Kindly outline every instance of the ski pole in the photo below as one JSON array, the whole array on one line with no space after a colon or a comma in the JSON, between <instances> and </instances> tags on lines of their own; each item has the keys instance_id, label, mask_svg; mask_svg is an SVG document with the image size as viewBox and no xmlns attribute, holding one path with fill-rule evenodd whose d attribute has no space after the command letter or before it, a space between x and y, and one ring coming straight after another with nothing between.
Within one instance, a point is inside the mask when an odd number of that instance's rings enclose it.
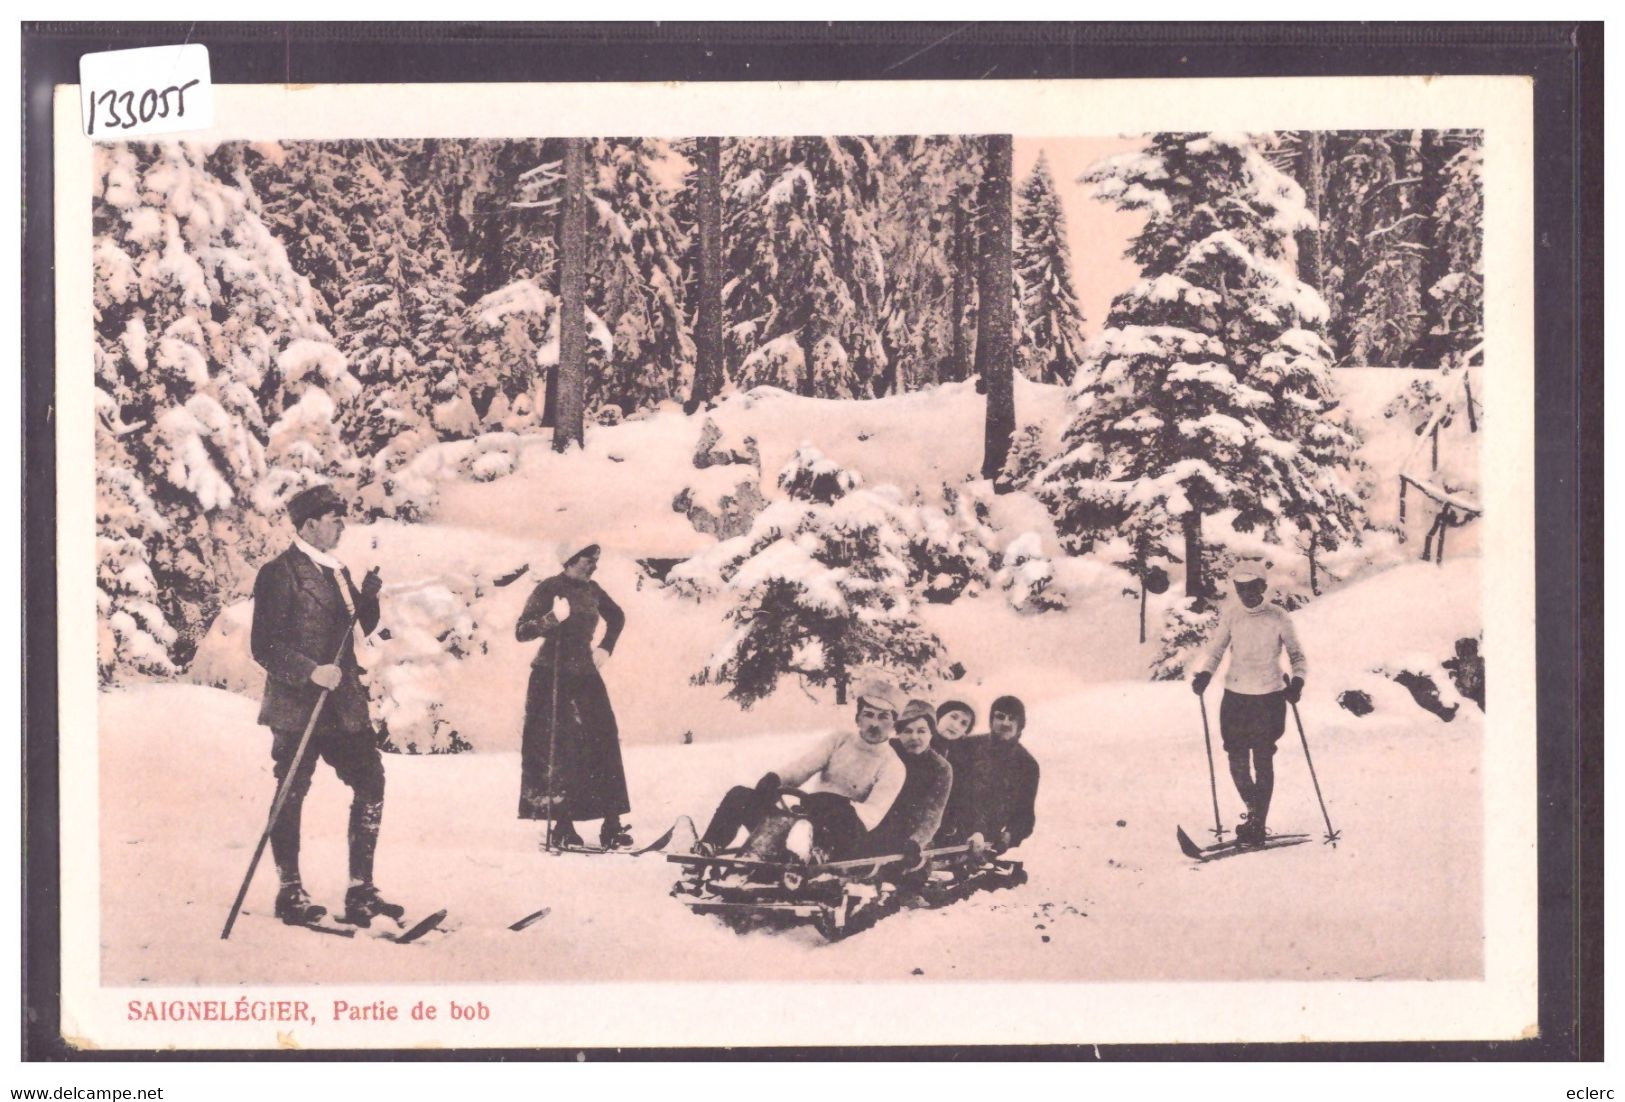
<instances>
[{"instance_id":1,"label":"ski pole","mask_svg":"<svg viewBox=\"0 0 1625 1102\"><path fill-rule=\"evenodd\" d=\"M1212 799L1215 822L1213 833L1218 841L1223 842L1226 831L1222 826L1216 792L1216 779L1211 746L1211 739L1208 719L1205 707L1205 696L1198 694L1199 705L1201 712L1205 744L1210 777L1210 792Z\"/></svg>"},{"instance_id":2,"label":"ski pole","mask_svg":"<svg viewBox=\"0 0 1625 1102\"><path fill-rule=\"evenodd\" d=\"M1294 701L1291 707L1303 747L1314 787L1325 820L1327 831L1323 844L1330 844L1335 848L1340 835L1332 826L1314 768L1305 732L1297 706Z\"/></svg>"},{"instance_id":3,"label":"ski pole","mask_svg":"<svg viewBox=\"0 0 1625 1102\"><path fill-rule=\"evenodd\" d=\"M269 813L267 824L258 842L221 934L222 939L228 939L275 825L287 800L315 727L331 691L324 688L319 694L288 770L279 786ZM341 660L345 646L352 638L359 613L358 607L352 613L331 665L337 665Z\"/></svg>"},{"instance_id":4,"label":"ski pole","mask_svg":"<svg viewBox=\"0 0 1625 1102\"><path fill-rule=\"evenodd\" d=\"M554 850L554 801L555 751L558 717L558 693L560 670L562 659L561 648L556 646L553 657L552 686L550 705L549 739L546 781L546 847L550 853Z\"/></svg>"}]
</instances>

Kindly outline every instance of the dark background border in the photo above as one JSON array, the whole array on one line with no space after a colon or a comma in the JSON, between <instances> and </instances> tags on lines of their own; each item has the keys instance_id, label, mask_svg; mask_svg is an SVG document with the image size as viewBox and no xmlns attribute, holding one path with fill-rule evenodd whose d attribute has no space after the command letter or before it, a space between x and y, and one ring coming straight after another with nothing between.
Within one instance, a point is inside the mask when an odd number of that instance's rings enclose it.
<instances>
[{"instance_id":1,"label":"dark background border","mask_svg":"<svg viewBox=\"0 0 1625 1102\"><path fill-rule=\"evenodd\" d=\"M24 633L22 1056L30 1060L427 1060L578 1059L576 1049L304 1052L75 1051L59 1035L60 978L56 679L52 85L78 82L78 57L87 52L191 41L207 45L216 83L877 79L960 79L1435 74L1525 74L1534 80L1536 411L1537 648L1540 1001L1538 1040L1476 1043L1274 1044L587 1050L586 1059L913 1059L1480 1060L1598 1060L1603 1056L1602 611L1602 186L1603 36L1601 24L911 24L25 23L22 30L24 237L23 273Z\"/></svg>"}]
</instances>

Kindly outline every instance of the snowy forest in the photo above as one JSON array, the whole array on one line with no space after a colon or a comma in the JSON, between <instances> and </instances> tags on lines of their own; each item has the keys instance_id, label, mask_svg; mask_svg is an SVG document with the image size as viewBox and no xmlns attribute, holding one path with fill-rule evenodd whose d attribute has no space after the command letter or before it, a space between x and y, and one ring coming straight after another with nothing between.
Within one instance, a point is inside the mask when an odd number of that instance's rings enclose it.
<instances>
[{"instance_id":1,"label":"snowy forest","mask_svg":"<svg viewBox=\"0 0 1625 1102\"><path fill-rule=\"evenodd\" d=\"M644 559L647 583L696 601L727 599L704 664L681 672L747 706L770 695L785 675L842 693L855 667L881 664L922 680L955 677L957 660L918 609L992 591L1028 617L1067 608L1069 590L1092 584L1127 595L1157 650L1147 673L1170 678L1216 617L1217 578L1239 554L1266 553L1287 564L1284 600L1299 604L1403 533L1372 515L1377 476L1334 380L1347 368L1424 368L1382 412L1413 438L1478 413L1450 396L1483 357L1481 137L1466 130L1153 135L1074 179L1057 179L1044 156L1016 179L1009 136L450 140L98 145L94 221L99 671L104 685L180 675L288 538L282 504L304 486L331 481L349 500L351 525L434 522L447 485L495 483L520 471L528 439L560 452L632 422L693 424L692 486L653 506L703 533L707 545ZM854 411L937 392L986 410L975 431L979 466L930 486L884 484L793 438L783 464L764 464L765 441L719 428L718 404L773 391L823 401ZM1077 193L1144 220L1128 251L1141 277L1115 294L1106 317L1085 318L1076 284L1095 258L1070 252L1063 194ZM433 589L443 610L420 603L390 641L401 661L455 662L501 631L467 612L496 576ZM1461 483L1421 486L1439 534L1477 514ZM458 741L417 704L425 746ZM1002 527L1015 496L1031 506L1018 526Z\"/></svg>"}]
</instances>

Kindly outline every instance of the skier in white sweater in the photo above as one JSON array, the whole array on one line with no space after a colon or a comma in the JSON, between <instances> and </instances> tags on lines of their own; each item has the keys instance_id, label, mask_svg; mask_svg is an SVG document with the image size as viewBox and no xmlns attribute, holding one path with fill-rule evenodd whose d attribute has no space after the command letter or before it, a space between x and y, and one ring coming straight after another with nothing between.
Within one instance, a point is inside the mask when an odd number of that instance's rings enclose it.
<instances>
[{"instance_id":1,"label":"skier in white sweater","mask_svg":"<svg viewBox=\"0 0 1625 1102\"><path fill-rule=\"evenodd\" d=\"M1198 696L1205 692L1227 649L1230 653L1219 723L1232 778L1247 810L1245 823L1236 828L1238 842L1249 845L1265 842L1265 827L1274 784L1273 755L1285 729L1286 704L1299 701L1307 671L1305 657L1288 613L1270 601L1271 589L1265 568L1256 563L1243 563L1231 575L1237 598L1225 604L1216 632L1197 663L1191 687ZM1280 660L1283 649L1290 661L1290 678L1283 676Z\"/></svg>"}]
</instances>

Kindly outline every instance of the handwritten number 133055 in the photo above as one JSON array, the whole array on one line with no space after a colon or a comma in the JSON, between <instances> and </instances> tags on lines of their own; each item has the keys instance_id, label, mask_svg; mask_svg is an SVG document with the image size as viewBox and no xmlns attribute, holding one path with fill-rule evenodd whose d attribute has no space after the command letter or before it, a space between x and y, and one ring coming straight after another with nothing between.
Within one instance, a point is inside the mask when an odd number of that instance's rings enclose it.
<instances>
[{"instance_id":1,"label":"handwritten number 133055","mask_svg":"<svg viewBox=\"0 0 1625 1102\"><path fill-rule=\"evenodd\" d=\"M130 128L157 119L169 117L172 109L176 117L185 117L185 92L200 82L196 78L180 85L172 85L161 90L149 88L140 92L111 90L98 93L92 90L89 97L91 110L87 134L95 134L100 106L106 108L106 129Z\"/></svg>"}]
</instances>

